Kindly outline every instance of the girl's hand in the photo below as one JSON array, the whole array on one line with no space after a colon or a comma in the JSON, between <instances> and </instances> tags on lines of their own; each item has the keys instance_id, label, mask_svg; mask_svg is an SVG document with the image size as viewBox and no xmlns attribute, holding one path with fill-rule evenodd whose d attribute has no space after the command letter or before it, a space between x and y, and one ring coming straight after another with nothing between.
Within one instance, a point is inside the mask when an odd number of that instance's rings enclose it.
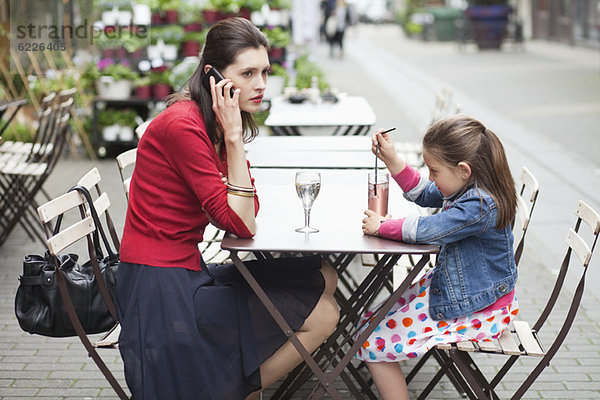
<instances>
[{"instance_id":1,"label":"girl's hand","mask_svg":"<svg viewBox=\"0 0 600 400\"><path fill-rule=\"evenodd\" d=\"M362 229L364 234L374 236L379 236L379 228L382 222L391 218L390 213L383 217L370 210L365 210L364 214L367 216L362 220Z\"/></svg>"},{"instance_id":2,"label":"girl's hand","mask_svg":"<svg viewBox=\"0 0 600 400\"><path fill-rule=\"evenodd\" d=\"M406 164L403 159L399 157L395 150L394 144L389 135L389 133L382 133L385 129L378 129L372 138L372 150L373 154L377 154L378 158L383 161L390 172L392 176L403 170ZM379 143L379 149L377 153L377 146Z\"/></svg>"},{"instance_id":3,"label":"girl's hand","mask_svg":"<svg viewBox=\"0 0 600 400\"><path fill-rule=\"evenodd\" d=\"M240 89L235 89L232 97L230 91L233 85L231 79L226 78L215 84L214 77L210 76L210 80L212 99L212 108L215 113L216 119L218 123L221 127L224 133L224 138L225 142L241 142L242 138L242 124L241 111L239 107L239 101Z\"/></svg>"}]
</instances>

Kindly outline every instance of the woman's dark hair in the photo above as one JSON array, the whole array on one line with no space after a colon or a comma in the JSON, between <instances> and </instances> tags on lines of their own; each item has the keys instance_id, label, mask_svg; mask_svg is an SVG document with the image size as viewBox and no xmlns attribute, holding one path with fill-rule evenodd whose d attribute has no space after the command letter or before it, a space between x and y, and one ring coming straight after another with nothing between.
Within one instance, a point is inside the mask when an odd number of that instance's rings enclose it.
<instances>
[{"instance_id":1,"label":"woman's dark hair","mask_svg":"<svg viewBox=\"0 0 600 400\"><path fill-rule=\"evenodd\" d=\"M435 123L429 128L423 139L423 149L437 160L453 168L461 162L467 163L471 169L471 177L469 183L473 183L487 191L494 199L498 208L498 215L496 227L500 229L507 227L512 223L516 213L517 198L515 185L502 144L496 135L477 120L465 115L454 115Z\"/></svg>"},{"instance_id":2,"label":"woman's dark hair","mask_svg":"<svg viewBox=\"0 0 600 400\"><path fill-rule=\"evenodd\" d=\"M207 63L221 72L234 62L239 53L248 48L269 48L268 41L264 34L248 20L240 17L235 17L222 20L211 27L206 36L206 41L202 51L199 64L196 70L187 82L188 93L178 93L169 97L167 101L167 107L180 100L190 99L197 103L203 116L209 138L214 145L222 141L222 136L218 134L215 114L212 108L212 95L203 87L202 80L205 75L204 67ZM249 141L258 134L258 128L251 113L241 111L244 136L244 141Z\"/></svg>"}]
</instances>

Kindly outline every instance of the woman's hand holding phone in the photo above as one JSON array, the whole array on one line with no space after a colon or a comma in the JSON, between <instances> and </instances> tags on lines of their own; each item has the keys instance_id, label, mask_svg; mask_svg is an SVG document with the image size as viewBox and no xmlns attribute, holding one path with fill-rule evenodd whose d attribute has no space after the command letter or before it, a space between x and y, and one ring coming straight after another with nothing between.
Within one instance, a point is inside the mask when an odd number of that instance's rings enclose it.
<instances>
[{"instance_id":1,"label":"woman's hand holding phone","mask_svg":"<svg viewBox=\"0 0 600 400\"><path fill-rule=\"evenodd\" d=\"M242 126L241 111L239 107L239 101L240 89L233 89L233 82L227 78L222 78L217 82L214 75L209 76L210 90L212 98L212 108L215 113L216 118L224 133L224 140L231 142L241 142L242 138Z\"/></svg>"}]
</instances>

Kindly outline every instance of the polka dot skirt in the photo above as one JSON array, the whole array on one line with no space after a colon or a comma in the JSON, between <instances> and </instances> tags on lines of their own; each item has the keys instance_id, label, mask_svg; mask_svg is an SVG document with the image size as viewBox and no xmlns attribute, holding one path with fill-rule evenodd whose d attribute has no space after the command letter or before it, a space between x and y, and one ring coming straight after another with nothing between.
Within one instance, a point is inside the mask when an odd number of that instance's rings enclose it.
<instances>
[{"instance_id":1,"label":"polka dot skirt","mask_svg":"<svg viewBox=\"0 0 600 400\"><path fill-rule=\"evenodd\" d=\"M433 271L429 271L422 279L410 286L359 350L356 357L364 362L396 362L418 357L424 354L437 344L442 343L453 343L465 340L470 340L476 342L497 339L518 313L518 305L516 295L510 304L500 309L482 312L476 312L469 315L453 319L436 321L429 316L429 297L428 293ZM365 313L358 326L365 324L354 337L356 338L369 324L368 319L372 317L373 311Z\"/></svg>"}]
</instances>

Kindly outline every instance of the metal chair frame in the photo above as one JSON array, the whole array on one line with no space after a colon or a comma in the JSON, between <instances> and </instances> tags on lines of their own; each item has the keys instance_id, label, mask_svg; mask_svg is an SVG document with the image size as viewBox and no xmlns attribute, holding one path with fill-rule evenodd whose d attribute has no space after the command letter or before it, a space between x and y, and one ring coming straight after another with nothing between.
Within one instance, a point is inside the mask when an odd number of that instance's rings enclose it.
<instances>
[{"instance_id":1,"label":"metal chair frame","mask_svg":"<svg viewBox=\"0 0 600 400\"><path fill-rule=\"evenodd\" d=\"M575 212L577 219L574 227L568 230L566 239L567 247L554 287L543 310L532 328L527 322L514 320L512 329L507 329L497 341L473 344L472 342L461 342L443 346L438 346L438 350L447 350L447 353L442 351L435 352L443 359L442 368L426 389L427 393L435 386L444 373L459 373L461 387L470 399L500 399L495 389L520 357L537 357L541 359L512 396L511 400L520 399L550 363L553 357L557 353L567 336L575 319L583 295L587 270L600 233L600 215L583 201L578 201ZM547 351L540 341L538 334L553 310L562 291L573 253L577 256L581 263L582 271L574 294L563 322ZM469 353L473 353L482 352L493 355L508 355L509 357L491 380L485 376ZM591 230L591 240L584 240L580 232L583 221Z\"/></svg>"}]
</instances>

